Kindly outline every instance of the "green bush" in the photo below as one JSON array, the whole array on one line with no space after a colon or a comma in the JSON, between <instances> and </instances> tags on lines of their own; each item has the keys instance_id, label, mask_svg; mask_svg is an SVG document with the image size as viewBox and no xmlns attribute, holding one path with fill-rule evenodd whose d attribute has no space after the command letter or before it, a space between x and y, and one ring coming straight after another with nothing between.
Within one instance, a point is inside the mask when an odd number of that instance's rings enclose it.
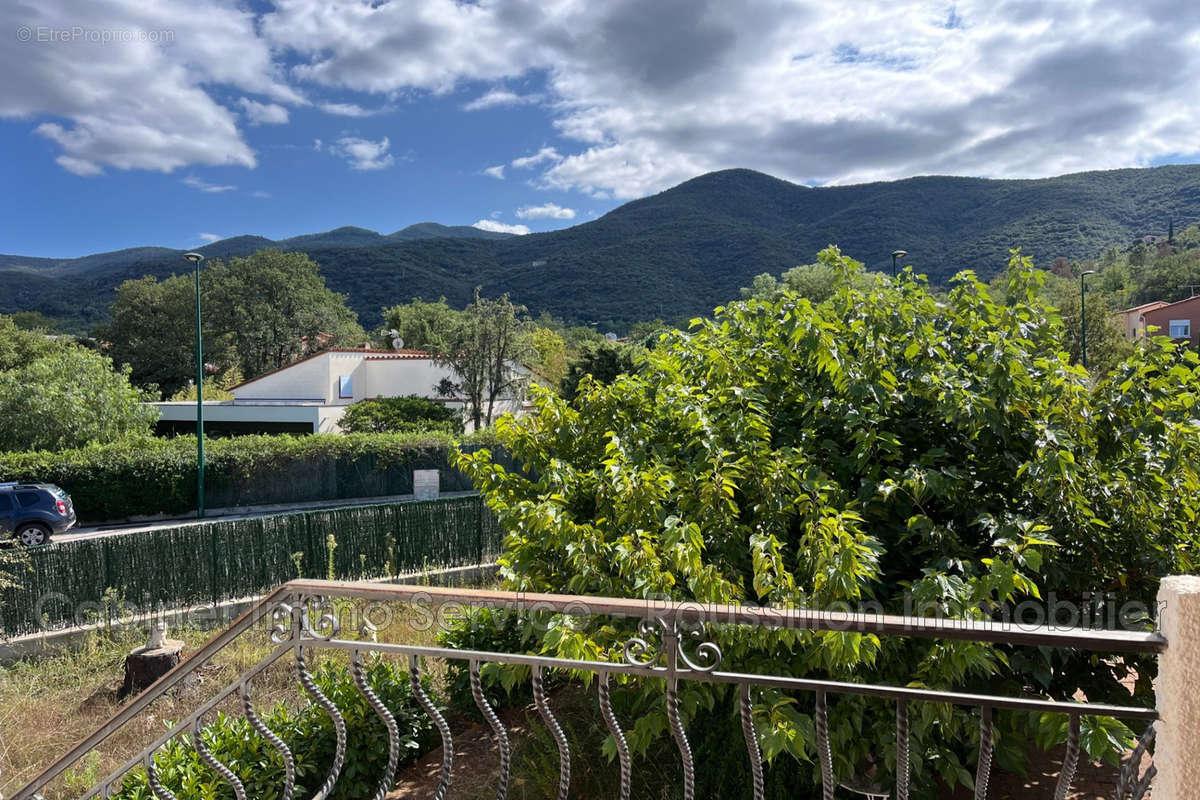
<instances>
[{"instance_id":1,"label":"green bush","mask_svg":"<svg viewBox=\"0 0 1200 800\"><path fill-rule=\"evenodd\" d=\"M416 395L365 399L352 404L346 410L339 423L346 433L404 433L436 430L456 434L462 433L463 425L462 416L456 409L434 400Z\"/></svg>"},{"instance_id":2,"label":"green bush","mask_svg":"<svg viewBox=\"0 0 1200 800\"><path fill-rule=\"evenodd\" d=\"M1151 608L1159 576L1194 569L1200 550L1195 520L1200 514L1200 357L1163 339L1151 340L1100 380L1069 361L1059 315L1040 298L1041 278L1024 258L1010 263L1003 303L967 272L942 296L907 271L894 281L863 285L860 266L831 248L820 259L839 279L830 297L817 305L786 290L776 300L735 303L665 339L644 357L639 371L606 385L584 378L573 401L538 392L535 413L497 423L497 438L532 472L520 476L489 462L487 450L459 458L507 532L501 567L508 590L818 608L864 605L868 611L998 619L1022 602L1089 604L1104 589L1117 609L1127 600ZM735 671L1069 699L1082 691L1091 701L1131 700L1122 678L1139 675L1134 702L1147 703L1154 660L845 633L743 631L722 627L709 632ZM931 796L938 781L969 784L978 728L976 712L917 704L911 718L914 796ZM805 792L818 781L810 697L762 690L754 713L768 758L793 757L804 764ZM835 772L843 779L862 769L895 734L892 708L841 696L829 708ZM632 632L632 623L599 619L549 626L536 646L545 655L613 657ZM997 765L1018 768L1027 743L1061 741L1064 730L1029 714L997 714ZM1108 719L1084 720L1084 745L1091 758L1114 757L1129 740L1129 731ZM690 685L679 690L685 717L719 700L710 687ZM630 734L630 747L645 753L656 734L652 718ZM661 685L650 681L642 689L661 708ZM1144 615L1099 624L1146 626ZM726 736L739 736L732 718Z\"/></svg>"},{"instance_id":3,"label":"green bush","mask_svg":"<svg viewBox=\"0 0 1200 800\"><path fill-rule=\"evenodd\" d=\"M454 440L447 432L395 434L321 434L309 436L248 436L206 441L206 504L208 508L406 494L412 492L412 469L441 469L443 491L470 489L470 483L447 464L447 454ZM56 452L0 453L0 480L43 481L59 485L71 494L81 520L94 522L146 515L183 513L195 508L196 450L195 437L183 436L170 439L149 438Z\"/></svg>"},{"instance_id":4,"label":"green bush","mask_svg":"<svg viewBox=\"0 0 1200 800\"><path fill-rule=\"evenodd\" d=\"M337 706L346 723L347 739L344 766L331 798L335 800L356 800L372 797L381 781L388 757L388 738L383 722L355 686L346 667L327 661L313 672L315 684ZM243 719L220 715L202 731L202 738L215 758L232 769L245 786L247 796L259 800L274 800L281 796L285 772L281 755ZM324 710L313 704L294 711L280 704L262 718L266 725L287 744L296 760L296 800L310 798L325 780L334 758L336 740L332 721ZM440 741L431 721L412 693L405 667L374 657L363 666L367 682L395 717L400 735L400 767L409 763ZM160 780L181 800L233 800L233 788L200 760L189 738L180 735L160 751L155 760ZM154 800L144 769L140 768L127 777L115 797L121 800Z\"/></svg>"}]
</instances>

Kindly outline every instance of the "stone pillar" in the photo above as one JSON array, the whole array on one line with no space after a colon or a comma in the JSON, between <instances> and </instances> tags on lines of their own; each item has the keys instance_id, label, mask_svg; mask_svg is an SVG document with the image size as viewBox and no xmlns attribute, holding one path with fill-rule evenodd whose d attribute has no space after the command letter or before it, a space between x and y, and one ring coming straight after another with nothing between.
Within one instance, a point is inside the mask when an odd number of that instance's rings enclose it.
<instances>
[{"instance_id":1,"label":"stone pillar","mask_svg":"<svg viewBox=\"0 0 1200 800\"><path fill-rule=\"evenodd\" d=\"M430 470L413 470L413 490L415 499L420 500L434 499L438 498L440 491L440 475L439 470L434 469Z\"/></svg>"},{"instance_id":2,"label":"stone pillar","mask_svg":"<svg viewBox=\"0 0 1200 800\"><path fill-rule=\"evenodd\" d=\"M1160 656L1158 677L1155 682L1156 706L1161 717L1156 734L1154 761L1158 771L1152 787L1153 800L1200 800L1200 576L1172 576L1162 579L1158 595L1159 629L1167 641L1167 650Z\"/></svg>"}]
</instances>

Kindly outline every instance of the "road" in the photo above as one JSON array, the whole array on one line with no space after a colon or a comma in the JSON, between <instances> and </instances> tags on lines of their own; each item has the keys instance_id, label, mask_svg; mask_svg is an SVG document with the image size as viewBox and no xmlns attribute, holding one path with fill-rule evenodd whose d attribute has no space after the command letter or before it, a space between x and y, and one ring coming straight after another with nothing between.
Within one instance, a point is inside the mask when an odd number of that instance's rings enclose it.
<instances>
[{"instance_id":1,"label":"road","mask_svg":"<svg viewBox=\"0 0 1200 800\"><path fill-rule=\"evenodd\" d=\"M213 509L208 512L204 521L247 519L313 510L391 504L399 502L412 502L416 500L413 494L380 497L359 498L253 507L238 511L231 509ZM125 535L152 530L198 524L200 520L193 517L178 517L178 518L77 527L64 534L53 536L51 542L62 543L83 539L91 539ZM478 494L472 491L440 493L440 498L468 496Z\"/></svg>"}]
</instances>

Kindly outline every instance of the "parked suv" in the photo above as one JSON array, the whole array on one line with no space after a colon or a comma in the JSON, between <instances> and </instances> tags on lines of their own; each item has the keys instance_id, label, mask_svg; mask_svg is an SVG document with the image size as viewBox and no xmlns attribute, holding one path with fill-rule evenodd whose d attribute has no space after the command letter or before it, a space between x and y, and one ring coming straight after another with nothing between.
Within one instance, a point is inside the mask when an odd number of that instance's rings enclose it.
<instances>
[{"instance_id":1,"label":"parked suv","mask_svg":"<svg viewBox=\"0 0 1200 800\"><path fill-rule=\"evenodd\" d=\"M63 533L76 524L76 516L70 496L59 487L49 484L0 483L0 538L12 535L25 546L34 546L46 543L52 535Z\"/></svg>"}]
</instances>

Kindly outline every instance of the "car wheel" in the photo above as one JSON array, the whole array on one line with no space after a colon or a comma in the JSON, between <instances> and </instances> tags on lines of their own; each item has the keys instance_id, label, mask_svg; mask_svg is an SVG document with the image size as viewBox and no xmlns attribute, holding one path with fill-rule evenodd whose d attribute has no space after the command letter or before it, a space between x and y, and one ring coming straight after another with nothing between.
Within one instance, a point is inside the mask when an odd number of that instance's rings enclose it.
<instances>
[{"instance_id":1,"label":"car wheel","mask_svg":"<svg viewBox=\"0 0 1200 800\"><path fill-rule=\"evenodd\" d=\"M21 526L17 530L17 537L21 544L27 547L42 545L49 541L51 532L48 528L43 525L35 523L31 523Z\"/></svg>"}]
</instances>

